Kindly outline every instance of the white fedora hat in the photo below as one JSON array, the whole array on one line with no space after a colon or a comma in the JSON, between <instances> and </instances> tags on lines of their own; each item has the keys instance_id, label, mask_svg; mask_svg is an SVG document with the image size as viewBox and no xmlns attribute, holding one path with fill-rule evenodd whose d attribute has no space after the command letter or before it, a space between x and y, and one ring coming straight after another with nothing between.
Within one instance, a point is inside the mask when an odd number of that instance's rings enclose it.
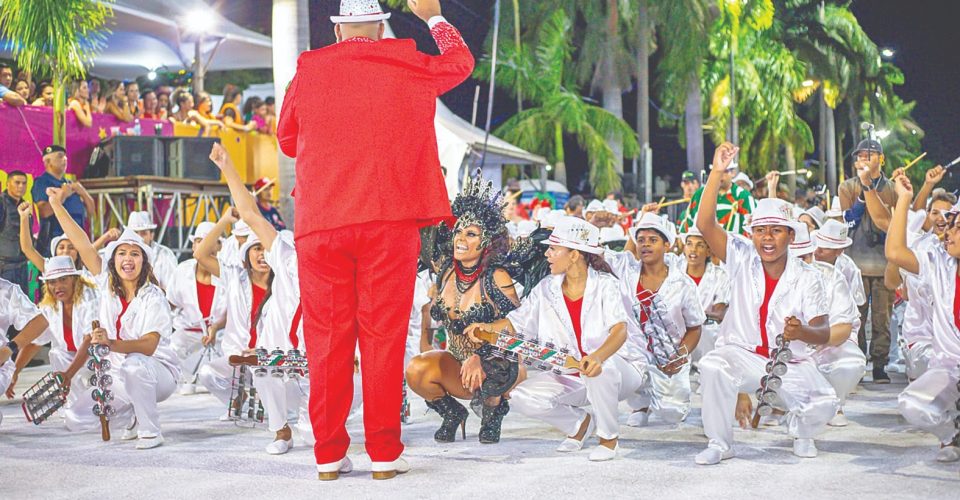
<instances>
[{"instance_id":1,"label":"white fedora hat","mask_svg":"<svg viewBox=\"0 0 960 500\"><path fill-rule=\"evenodd\" d=\"M115 252L120 245L129 244L138 246L144 252L144 261L149 262L152 258L152 250L147 246L143 240L135 231L128 227L117 240L110 242L105 249L104 254L108 260L112 258Z\"/></svg>"},{"instance_id":2,"label":"white fedora hat","mask_svg":"<svg viewBox=\"0 0 960 500\"><path fill-rule=\"evenodd\" d=\"M612 242L623 242L627 241L627 237L622 227L617 225L614 226L600 229L600 243L604 244Z\"/></svg>"},{"instance_id":3,"label":"white fedora hat","mask_svg":"<svg viewBox=\"0 0 960 500\"><path fill-rule=\"evenodd\" d=\"M64 240L70 240L66 235L60 235L55 237L51 240L50 247L50 255L55 257L56 253L56 249L60 242Z\"/></svg>"},{"instance_id":4,"label":"white fedora hat","mask_svg":"<svg viewBox=\"0 0 960 500\"><path fill-rule=\"evenodd\" d=\"M853 244L852 240L848 235L849 230L846 224L830 218L820 229L813 232L813 236L816 240L817 247L828 249L842 249L847 248Z\"/></svg>"},{"instance_id":5,"label":"white fedora hat","mask_svg":"<svg viewBox=\"0 0 960 500\"><path fill-rule=\"evenodd\" d=\"M384 13L380 4L377 0L341 0L339 16L331 16L331 21L336 24L345 23L361 23L382 21L390 18L391 13Z\"/></svg>"},{"instance_id":6,"label":"white fedora hat","mask_svg":"<svg viewBox=\"0 0 960 500\"><path fill-rule=\"evenodd\" d=\"M816 224L818 228L823 226L827 219L826 213L818 206L814 206L804 211L804 214L812 218Z\"/></svg>"},{"instance_id":7,"label":"white fedora hat","mask_svg":"<svg viewBox=\"0 0 960 500\"><path fill-rule=\"evenodd\" d=\"M247 256L248 251L254 246L261 243L259 239L256 234L251 234L249 237L240 248L240 258L242 262L246 262Z\"/></svg>"},{"instance_id":8,"label":"white fedora hat","mask_svg":"<svg viewBox=\"0 0 960 500\"><path fill-rule=\"evenodd\" d=\"M599 241L600 231L597 227L582 219L570 216L565 216L557 220L556 225L548 238L540 243L545 245L565 247L592 254L601 254L604 250Z\"/></svg>"},{"instance_id":9,"label":"white fedora hat","mask_svg":"<svg viewBox=\"0 0 960 500\"><path fill-rule=\"evenodd\" d=\"M734 183L741 181L745 182L751 190L754 188L754 183L746 173L740 171L732 180L733 184Z\"/></svg>"},{"instance_id":10,"label":"white fedora hat","mask_svg":"<svg viewBox=\"0 0 960 500\"><path fill-rule=\"evenodd\" d=\"M620 213L619 204L616 200L606 199L602 203L603 210L615 215L619 215Z\"/></svg>"},{"instance_id":11,"label":"white fedora hat","mask_svg":"<svg viewBox=\"0 0 960 500\"><path fill-rule=\"evenodd\" d=\"M604 205L602 201L598 200L592 200L586 207L584 210L584 214L594 212L602 212L606 210Z\"/></svg>"},{"instance_id":12,"label":"white fedora hat","mask_svg":"<svg viewBox=\"0 0 960 500\"><path fill-rule=\"evenodd\" d=\"M812 253L816 250L817 246L813 238L812 238L806 225L801 225L796 231L796 235L793 242L789 247L789 257L802 257Z\"/></svg>"},{"instance_id":13,"label":"white fedora hat","mask_svg":"<svg viewBox=\"0 0 960 500\"><path fill-rule=\"evenodd\" d=\"M43 281L49 281L68 276L77 276L81 274L81 270L77 270L72 259L68 256L56 256L50 258L45 261L43 274L39 279Z\"/></svg>"},{"instance_id":14,"label":"white fedora hat","mask_svg":"<svg viewBox=\"0 0 960 500\"><path fill-rule=\"evenodd\" d=\"M239 220L234 224L232 233L234 236L238 236L243 237L252 235L252 231L248 224L241 220Z\"/></svg>"},{"instance_id":15,"label":"white fedora hat","mask_svg":"<svg viewBox=\"0 0 960 500\"><path fill-rule=\"evenodd\" d=\"M772 198L766 198L760 200L753 211L750 223L748 227L752 233L754 228L762 226L785 226L798 231L801 226L806 230L806 225L796 220L793 211L793 205L783 200Z\"/></svg>"},{"instance_id":16,"label":"white fedora hat","mask_svg":"<svg viewBox=\"0 0 960 500\"><path fill-rule=\"evenodd\" d=\"M843 213L841 205L839 196L834 196L828 210L825 215L830 218L838 217L842 217Z\"/></svg>"},{"instance_id":17,"label":"white fedora hat","mask_svg":"<svg viewBox=\"0 0 960 500\"><path fill-rule=\"evenodd\" d=\"M149 213L145 211L136 211L129 214L127 225L126 227L134 231L154 230L157 226L153 221Z\"/></svg>"},{"instance_id":18,"label":"white fedora hat","mask_svg":"<svg viewBox=\"0 0 960 500\"><path fill-rule=\"evenodd\" d=\"M206 237L213 230L216 225L215 223L208 221L204 221L197 225L192 236L191 235L191 240L202 239Z\"/></svg>"},{"instance_id":19,"label":"white fedora hat","mask_svg":"<svg viewBox=\"0 0 960 500\"><path fill-rule=\"evenodd\" d=\"M666 238L668 245L672 247L676 240L676 232L670 228L671 224L667 222L661 217L653 213L648 212L643 214L631 229L631 238L636 242L636 235L639 230L654 230L660 233Z\"/></svg>"},{"instance_id":20,"label":"white fedora hat","mask_svg":"<svg viewBox=\"0 0 960 500\"><path fill-rule=\"evenodd\" d=\"M679 236L685 245L687 243L687 239L692 236L703 237L702 232L697 228L695 224L689 226L687 232L679 234Z\"/></svg>"}]
</instances>

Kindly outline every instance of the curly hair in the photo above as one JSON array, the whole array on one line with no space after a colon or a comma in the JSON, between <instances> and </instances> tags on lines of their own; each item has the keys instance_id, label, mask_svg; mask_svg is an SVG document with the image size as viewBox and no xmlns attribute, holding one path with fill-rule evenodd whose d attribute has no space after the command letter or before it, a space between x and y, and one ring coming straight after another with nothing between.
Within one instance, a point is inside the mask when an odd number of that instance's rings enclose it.
<instances>
[{"instance_id":1,"label":"curly hair","mask_svg":"<svg viewBox=\"0 0 960 500\"><path fill-rule=\"evenodd\" d=\"M126 295L123 286L123 281L116 269L115 255L110 257L107 266L109 277L109 286L112 293L119 298L125 298ZM136 280L136 290L139 291L148 282L160 287L159 283L153 272L153 268L148 259L144 255L141 271Z\"/></svg>"}]
</instances>

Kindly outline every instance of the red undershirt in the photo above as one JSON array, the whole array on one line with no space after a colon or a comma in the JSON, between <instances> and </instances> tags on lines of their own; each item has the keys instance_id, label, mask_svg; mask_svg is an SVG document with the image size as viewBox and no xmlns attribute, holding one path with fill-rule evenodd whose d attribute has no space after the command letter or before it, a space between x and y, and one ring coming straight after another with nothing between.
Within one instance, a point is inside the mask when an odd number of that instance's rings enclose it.
<instances>
[{"instance_id":1,"label":"red undershirt","mask_svg":"<svg viewBox=\"0 0 960 500\"><path fill-rule=\"evenodd\" d=\"M299 338L297 334L298 327L301 321L303 312L301 302L296 310L291 324L291 328L288 336L291 343L294 349L297 349L299 345Z\"/></svg>"},{"instance_id":2,"label":"red undershirt","mask_svg":"<svg viewBox=\"0 0 960 500\"><path fill-rule=\"evenodd\" d=\"M703 276L698 277L688 274L689 277L694 281L697 286L699 286L702 280Z\"/></svg>"},{"instance_id":3,"label":"red undershirt","mask_svg":"<svg viewBox=\"0 0 960 500\"><path fill-rule=\"evenodd\" d=\"M779 280L771 278L764 269L764 277L765 283L764 294L764 298L759 310L761 339L762 345L756 347L755 352L769 358L769 347L770 343L768 338L766 325L768 316L768 308L770 300L775 290Z\"/></svg>"},{"instance_id":4,"label":"red undershirt","mask_svg":"<svg viewBox=\"0 0 960 500\"><path fill-rule=\"evenodd\" d=\"M211 284L206 284L196 281L196 289L198 300L198 305L203 319L210 318L215 291L215 286Z\"/></svg>"},{"instance_id":5,"label":"red undershirt","mask_svg":"<svg viewBox=\"0 0 960 500\"><path fill-rule=\"evenodd\" d=\"M62 313L63 333L64 340L67 347L67 352L75 352L77 351L73 337L72 326L68 321L71 318L68 318L65 309Z\"/></svg>"},{"instance_id":6,"label":"red undershirt","mask_svg":"<svg viewBox=\"0 0 960 500\"><path fill-rule=\"evenodd\" d=\"M638 279L636 294L637 298L642 302L647 302L646 306L647 305L652 305L652 303L648 297L652 297L652 295L643 292L648 292L642 284L642 280ZM640 310L640 321L641 325L645 324L648 320L648 316L642 307ZM641 297L646 297L642 300Z\"/></svg>"},{"instance_id":7,"label":"red undershirt","mask_svg":"<svg viewBox=\"0 0 960 500\"><path fill-rule=\"evenodd\" d=\"M955 287L954 308L954 314L955 324L959 330L960 328L960 273L956 277Z\"/></svg>"},{"instance_id":8,"label":"red undershirt","mask_svg":"<svg viewBox=\"0 0 960 500\"><path fill-rule=\"evenodd\" d=\"M568 298L564 294L564 300L572 322L577 341L577 346L582 356L586 355L582 348L582 331L581 318L583 299L582 297L575 301Z\"/></svg>"},{"instance_id":9,"label":"red undershirt","mask_svg":"<svg viewBox=\"0 0 960 500\"><path fill-rule=\"evenodd\" d=\"M121 304L121 311L118 316L116 322L115 327L116 325L116 330L117 340L121 339L120 335L122 319L126 312L128 308L129 304L123 297L119 297Z\"/></svg>"},{"instance_id":10,"label":"red undershirt","mask_svg":"<svg viewBox=\"0 0 960 500\"><path fill-rule=\"evenodd\" d=\"M248 348L255 349L257 338L257 333L256 316L260 305L266 293L266 289L251 283L252 293L252 302L250 316L250 340L248 344Z\"/></svg>"}]
</instances>

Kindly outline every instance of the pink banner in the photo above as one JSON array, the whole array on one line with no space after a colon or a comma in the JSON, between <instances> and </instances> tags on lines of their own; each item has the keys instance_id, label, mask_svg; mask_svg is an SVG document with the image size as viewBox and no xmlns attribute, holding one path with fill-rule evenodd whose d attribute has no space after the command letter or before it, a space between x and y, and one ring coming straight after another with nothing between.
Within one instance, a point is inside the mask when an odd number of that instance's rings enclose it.
<instances>
[{"instance_id":1,"label":"pink banner","mask_svg":"<svg viewBox=\"0 0 960 500\"><path fill-rule=\"evenodd\" d=\"M21 170L36 177L44 172L41 154L41 150L52 143L52 108L28 106L16 108L0 104L0 168L5 171ZM120 134L132 133L134 124L121 121L111 115L94 113L92 127L84 127L78 123L73 112L68 111L66 122L66 147L68 158L67 172L81 178L93 150L100 141L112 135L112 127L119 127ZM173 136L173 125L168 121L140 119L141 135L155 135L155 124L162 124L162 136Z\"/></svg>"}]
</instances>

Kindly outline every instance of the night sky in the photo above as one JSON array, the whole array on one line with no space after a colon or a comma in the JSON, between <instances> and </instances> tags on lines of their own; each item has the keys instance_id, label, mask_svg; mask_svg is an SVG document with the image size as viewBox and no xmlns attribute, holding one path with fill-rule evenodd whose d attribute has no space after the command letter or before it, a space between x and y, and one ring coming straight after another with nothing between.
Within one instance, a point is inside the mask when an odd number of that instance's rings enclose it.
<instances>
[{"instance_id":1,"label":"night sky","mask_svg":"<svg viewBox=\"0 0 960 500\"><path fill-rule=\"evenodd\" d=\"M917 102L913 117L926 133L923 144L929 159L945 163L960 155L960 100L960 51L954 38L956 31L954 11L960 3L955 0L855 0L851 7L866 32L881 47L888 47L897 51L892 61L905 72L905 84L896 90L904 100ZM444 14L461 30L476 56L480 56L493 14L492 0L444 0ZM685 167L685 154L678 144L676 131L656 128L656 109L650 109L654 127L651 132L655 171L659 175L671 175L674 181ZM268 33L270 0L249 0L245 2L221 2L221 12L243 24ZM328 16L336 14L339 4L337 0L310 0L313 48L334 42ZM395 14L390 22L398 36L415 38L421 50L436 54L436 48L423 24L410 14ZM474 89L479 82L469 80L442 99L455 112L469 120L473 104ZM567 157L571 188L586 174L586 157L576 152L575 143L569 143ZM516 111L511 95L498 92L493 117L494 128ZM625 118L633 125L635 118L635 91L624 95ZM482 124L485 118L486 88L481 93L478 122ZM653 70L658 60L656 52L650 62ZM707 140L708 162L713 148Z\"/></svg>"}]
</instances>

